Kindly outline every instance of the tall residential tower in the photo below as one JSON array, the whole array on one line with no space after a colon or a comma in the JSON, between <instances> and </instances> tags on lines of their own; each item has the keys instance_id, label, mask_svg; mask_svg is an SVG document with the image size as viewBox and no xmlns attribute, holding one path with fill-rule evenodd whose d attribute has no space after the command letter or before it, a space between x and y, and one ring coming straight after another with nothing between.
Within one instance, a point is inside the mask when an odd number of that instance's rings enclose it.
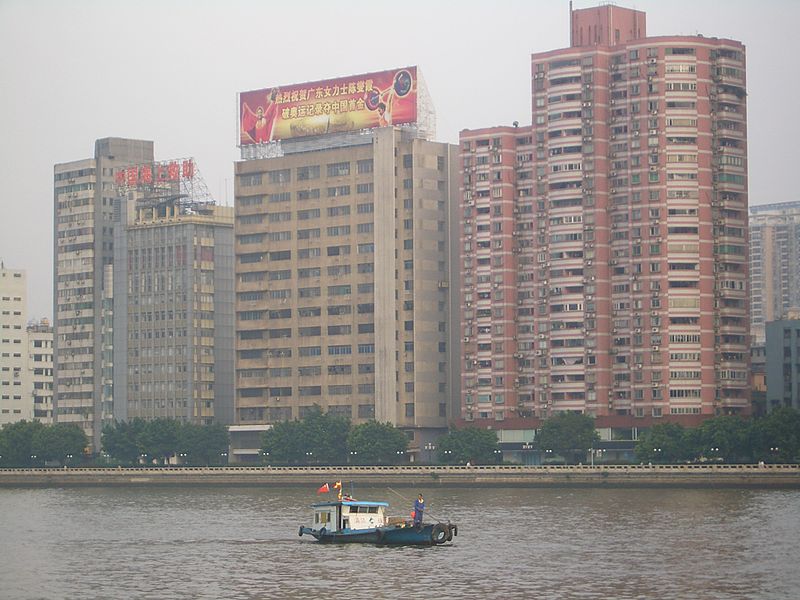
<instances>
[{"instance_id":1,"label":"tall residential tower","mask_svg":"<svg viewBox=\"0 0 800 600\"><path fill-rule=\"evenodd\" d=\"M89 437L95 452L99 450L102 424L113 418L113 408L108 388L104 389L103 368L103 306L113 257L115 172L123 166L153 161L153 142L114 138L96 140L94 158L54 165L54 387L53 410L55 422L77 423Z\"/></svg>"},{"instance_id":2,"label":"tall residential tower","mask_svg":"<svg viewBox=\"0 0 800 600\"><path fill-rule=\"evenodd\" d=\"M749 351L745 57L743 44L732 40L691 36L647 37L643 12L608 5L571 12L571 47L532 55L532 127L515 132L503 128L462 132L465 268L484 259L503 266L502 276L464 271L465 294L473 294L476 311L466 310L462 325L466 352L474 353L464 379L464 409L475 417L498 417L498 398L517 398L523 413L543 418L559 411L581 411L631 424L641 419L689 415L692 420L723 413L749 412ZM515 292L504 277L516 271L519 287ZM505 294L497 307L496 286ZM509 229L513 229L510 254L507 249ZM465 284L473 276L474 288Z\"/></svg>"},{"instance_id":3,"label":"tall residential tower","mask_svg":"<svg viewBox=\"0 0 800 600\"><path fill-rule=\"evenodd\" d=\"M766 338L765 326L769 321L783 320L788 310L800 307L800 202L785 202L750 207L750 250L751 288L751 310L752 332L754 344L764 345Z\"/></svg>"}]
</instances>

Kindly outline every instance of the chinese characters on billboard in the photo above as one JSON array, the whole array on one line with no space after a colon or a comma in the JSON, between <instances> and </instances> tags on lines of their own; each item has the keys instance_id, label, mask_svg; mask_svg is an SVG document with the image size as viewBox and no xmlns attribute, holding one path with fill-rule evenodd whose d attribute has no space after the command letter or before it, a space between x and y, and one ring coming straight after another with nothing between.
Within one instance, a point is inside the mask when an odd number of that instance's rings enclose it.
<instances>
[{"instance_id":1,"label":"chinese characters on billboard","mask_svg":"<svg viewBox=\"0 0 800 600\"><path fill-rule=\"evenodd\" d=\"M163 183L175 183L193 178L195 174L195 167L192 158L179 161L175 160L149 164L131 166L119 169L115 173L115 182L118 186L130 188Z\"/></svg>"},{"instance_id":2,"label":"chinese characters on billboard","mask_svg":"<svg viewBox=\"0 0 800 600\"><path fill-rule=\"evenodd\" d=\"M240 145L270 142L285 139L393 125L415 123L417 118L417 67L407 68L288 86L256 90L240 94Z\"/></svg>"}]
</instances>

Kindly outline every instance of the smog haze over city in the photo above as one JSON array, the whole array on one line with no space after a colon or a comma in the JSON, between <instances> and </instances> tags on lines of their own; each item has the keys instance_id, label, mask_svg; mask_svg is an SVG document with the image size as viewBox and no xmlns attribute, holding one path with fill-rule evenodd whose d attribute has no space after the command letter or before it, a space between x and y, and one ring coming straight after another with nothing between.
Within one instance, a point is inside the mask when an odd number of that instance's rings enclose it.
<instances>
[{"instance_id":1,"label":"smog haze over city","mask_svg":"<svg viewBox=\"0 0 800 600\"><path fill-rule=\"evenodd\" d=\"M52 317L53 164L92 157L95 139L112 136L154 140L157 160L193 156L214 198L224 204L233 204L233 163L237 158L237 92L416 64L425 78L437 112L439 141L456 143L460 129L530 122L530 54L569 45L569 3L565 0L429 2L306 2L302 3L151 1L136 2L4 0L0 3L0 79L4 91L0 97L0 177L3 183L0 255L6 267L28 271L30 318ZM796 200L790 183L800 123L783 115L800 94L800 83L787 69L793 55L794 26L800 16L800 3L788 1L640 1L620 4L647 12L648 36L698 34L740 40L747 46L750 204ZM578 0L574 8L595 7L595 1Z\"/></svg>"}]
</instances>

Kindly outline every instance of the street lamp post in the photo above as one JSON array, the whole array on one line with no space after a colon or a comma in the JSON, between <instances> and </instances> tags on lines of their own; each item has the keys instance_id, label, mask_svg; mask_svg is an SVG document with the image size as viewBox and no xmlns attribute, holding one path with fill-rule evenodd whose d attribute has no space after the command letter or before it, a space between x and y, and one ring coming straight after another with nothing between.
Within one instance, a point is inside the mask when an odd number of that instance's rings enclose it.
<instances>
[{"instance_id":1,"label":"street lamp post","mask_svg":"<svg viewBox=\"0 0 800 600\"><path fill-rule=\"evenodd\" d=\"M226 463L227 461L228 453L226 452L221 452L220 455L221 459L221 463Z\"/></svg>"},{"instance_id":2,"label":"street lamp post","mask_svg":"<svg viewBox=\"0 0 800 600\"><path fill-rule=\"evenodd\" d=\"M356 462L357 459L356 459L358 452L356 451L350 451L349 453L351 462Z\"/></svg>"},{"instance_id":3,"label":"street lamp post","mask_svg":"<svg viewBox=\"0 0 800 600\"><path fill-rule=\"evenodd\" d=\"M779 450L779 447L775 446L771 447L770 446L770 451L773 458L773 461L777 462L777 454Z\"/></svg>"},{"instance_id":4,"label":"street lamp post","mask_svg":"<svg viewBox=\"0 0 800 600\"><path fill-rule=\"evenodd\" d=\"M306 461L307 464L310 464L313 454L313 452L311 451L309 451L305 453L307 458Z\"/></svg>"},{"instance_id":5,"label":"street lamp post","mask_svg":"<svg viewBox=\"0 0 800 600\"><path fill-rule=\"evenodd\" d=\"M495 462L498 463L502 462L502 450L498 449L493 450L493 452L495 456Z\"/></svg>"},{"instance_id":6,"label":"street lamp post","mask_svg":"<svg viewBox=\"0 0 800 600\"><path fill-rule=\"evenodd\" d=\"M404 459L405 451L401 450L397 450L396 453L398 457L398 462L402 462Z\"/></svg>"},{"instance_id":7,"label":"street lamp post","mask_svg":"<svg viewBox=\"0 0 800 600\"><path fill-rule=\"evenodd\" d=\"M452 451L450 450L443 450L444 458L446 464L450 462L451 460Z\"/></svg>"},{"instance_id":8,"label":"street lamp post","mask_svg":"<svg viewBox=\"0 0 800 600\"><path fill-rule=\"evenodd\" d=\"M663 449L659 448L653 448L654 458L655 459L657 463L660 459L661 454Z\"/></svg>"},{"instance_id":9,"label":"street lamp post","mask_svg":"<svg viewBox=\"0 0 800 600\"><path fill-rule=\"evenodd\" d=\"M436 448L435 444L428 442L424 447L424 448L428 453L429 463L433 462L432 461L432 453Z\"/></svg>"},{"instance_id":10,"label":"street lamp post","mask_svg":"<svg viewBox=\"0 0 800 600\"><path fill-rule=\"evenodd\" d=\"M263 451L261 452L262 460L262 464L267 462L270 455L271 454L267 451Z\"/></svg>"}]
</instances>

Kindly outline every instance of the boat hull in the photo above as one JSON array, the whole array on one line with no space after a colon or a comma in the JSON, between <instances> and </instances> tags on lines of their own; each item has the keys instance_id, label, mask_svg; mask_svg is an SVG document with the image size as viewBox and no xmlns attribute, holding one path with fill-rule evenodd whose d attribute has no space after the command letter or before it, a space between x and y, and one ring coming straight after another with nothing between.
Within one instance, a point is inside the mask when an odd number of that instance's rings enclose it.
<instances>
[{"instance_id":1,"label":"boat hull","mask_svg":"<svg viewBox=\"0 0 800 600\"><path fill-rule=\"evenodd\" d=\"M339 532L331 532L323 528L318 530L307 527L300 527L299 536L310 535L322 543L367 543L379 545L440 545L452 540L452 537L458 534L458 529L456 525L449 523L438 523L436 524L424 524L418 528L412 525L398 525L358 530L347 530Z\"/></svg>"}]
</instances>

